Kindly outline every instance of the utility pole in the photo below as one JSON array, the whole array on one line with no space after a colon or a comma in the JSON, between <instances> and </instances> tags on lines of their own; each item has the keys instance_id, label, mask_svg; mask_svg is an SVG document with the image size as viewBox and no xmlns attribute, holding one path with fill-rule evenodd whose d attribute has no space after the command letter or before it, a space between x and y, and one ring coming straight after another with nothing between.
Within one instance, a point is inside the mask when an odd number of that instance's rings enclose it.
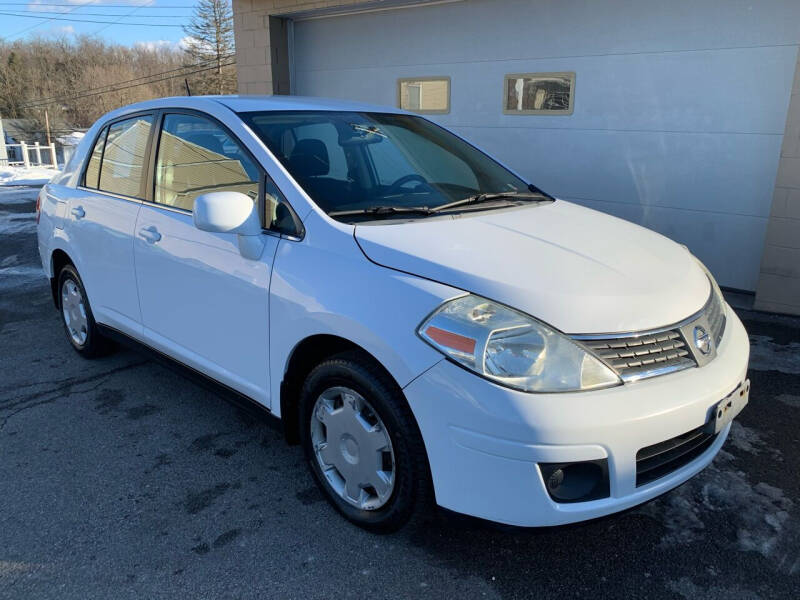
<instances>
[{"instance_id":1,"label":"utility pole","mask_svg":"<svg viewBox=\"0 0 800 600\"><path fill-rule=\"evenodd\" d=\"M47 144L49 146L51 145L50 126L49 122L49 118L47 109L45 109L45 124L46 128Z\"/></svg>"},{"instance_id":2,"label":"utility pole","mask_svg":"<svg viewBox=\"0 0 800 600\"><path fill-rule=\"evenodd\" d=\"M8 156L5 141L5 136L2 124L2 117L0 117L0 166L8 166Z\"/></svg>"}]
</instances>

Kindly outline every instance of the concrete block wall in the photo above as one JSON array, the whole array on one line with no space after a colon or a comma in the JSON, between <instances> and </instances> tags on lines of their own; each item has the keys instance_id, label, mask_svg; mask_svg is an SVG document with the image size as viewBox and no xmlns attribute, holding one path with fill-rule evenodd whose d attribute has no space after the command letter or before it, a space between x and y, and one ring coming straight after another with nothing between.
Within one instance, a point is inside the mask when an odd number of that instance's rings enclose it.
<instances>
[{"instance_id":1,"label":"concrete block wall","mask_svg":"<svg viewBox=\"0 0 800 600\"><path fill-rule=\"evenodd\" d=\"M234 27L237 61L238 91L242 94L289 94L287 40L285 31L275 31L285 20L275 17L279 15L297 14L318 10L335 11L343 9L350 5L385 4L380 1L367 2L359 0L232 0L234 16Z\"/></svg>"},{"instance_id":2,"label":"concrete block wall","mask_svg":"<svg viewBox=\"0 0 800 600\"><path fill-rule=\"evenodd\" d=\"M800 315L800 53L796 68L776 181L766 237L754 307L760 310Z\"/></svg>"}]
</instances>

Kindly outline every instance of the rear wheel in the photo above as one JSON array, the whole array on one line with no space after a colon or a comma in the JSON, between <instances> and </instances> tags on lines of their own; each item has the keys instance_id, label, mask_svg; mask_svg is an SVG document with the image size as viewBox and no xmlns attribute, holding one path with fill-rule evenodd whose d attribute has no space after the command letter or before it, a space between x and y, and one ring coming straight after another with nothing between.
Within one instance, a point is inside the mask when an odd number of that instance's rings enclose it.
<instances>
[{"instance_id":1,"label":"rear wheel","mask_svg":"<svg viewBox=\"0 0 800 600\"><path fill-rule=\"evenodd\" d=\"M318 483L332 505L348 519L361 527L378 532L390 532L402 527L411 517L429 508L431 492L430 475L423 443L415 421L400 390L387 374L367 356L357 352L347 352L328 359L313 369L306 380L301 393L301 434L307 461Z\"/></svg>"},{"instance_id":2,"label":"rear wheel","mask_svg":"<svg viewBox=\"0 0 800 600\"><path fill-rule=\"evenodd\" d=\"M60 272L58 278L58 299L61 318L69 341L74 349L85 358L91 358L105 354L111 349L111 342L100 334L93 316L86 293L79 275L72 265L65 265Z\"/></svg>"}]
</instances>

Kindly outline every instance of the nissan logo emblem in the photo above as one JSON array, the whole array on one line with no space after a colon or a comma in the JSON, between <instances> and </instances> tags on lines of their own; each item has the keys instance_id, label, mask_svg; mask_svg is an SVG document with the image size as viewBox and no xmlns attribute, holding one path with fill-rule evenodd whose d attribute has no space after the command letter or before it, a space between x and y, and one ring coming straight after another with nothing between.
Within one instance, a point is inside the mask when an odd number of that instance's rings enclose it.
<instances>
[{"instance_id":1,"label":"nissan logo emblem","mask_svg":"<svg viewBox=\"0 0 800 600\"><path fill-rule=\"evenodd\" d=\"M707 355L711 351L712 341L710 336L702 326L696 326L694 329L694 345L703 355Z\"/></svg>"}]
</instances>

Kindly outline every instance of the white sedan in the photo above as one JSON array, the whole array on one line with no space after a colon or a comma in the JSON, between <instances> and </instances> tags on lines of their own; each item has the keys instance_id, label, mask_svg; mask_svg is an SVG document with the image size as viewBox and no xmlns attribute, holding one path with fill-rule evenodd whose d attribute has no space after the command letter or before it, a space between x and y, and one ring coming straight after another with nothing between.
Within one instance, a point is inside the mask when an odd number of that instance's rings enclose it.
<instances>
[{"instance_id":1,"label":"white sedan","mask_svg":"<svg viewBox=\"0 0 800 600\"><path fill-rule=\"evenodd\" d=\"M685 247L649 230L551 196L456 135L422 117L388 108L307 97L171 97L124 107L101 118L86 135L63 173L43 188L39 198L38 249L71 345L86 358L102 355L120 337L162 354L265 408L282 421L288 442L301 442L310 467L329 501L347 518L368 530L391 531L437 504L457 512L522 526L556 525L598 517L639 504L683 483L709 463L725 441L732 419L748 401L748 339L740 320L725 302L711 274Z\"/></svg>"}]
</instances>

